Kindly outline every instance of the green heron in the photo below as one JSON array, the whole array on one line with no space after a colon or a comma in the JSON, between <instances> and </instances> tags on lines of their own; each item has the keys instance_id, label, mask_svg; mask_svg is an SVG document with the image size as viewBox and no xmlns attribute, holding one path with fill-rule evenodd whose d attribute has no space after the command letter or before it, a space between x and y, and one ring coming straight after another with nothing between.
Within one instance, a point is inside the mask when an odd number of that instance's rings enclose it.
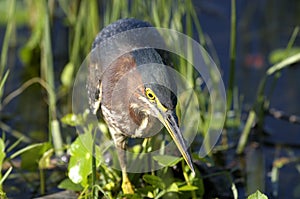
<instances>
[{"instance_id":1,"label":"green heron","mask_svg":"<svg viewBox=\"0 0 300 199\"><path fill-rule=\"evenodd\" d=\"M160 64L164 63L162 52L152 48L146 48L132 51L124 54L111 63L101 75L99 75L99 66L92 64L89 67L89 75L87 85L90 105L94 113L100 112L108 126L112 138L117 149L118 157L122 173L122 189L124 193L133 193L133 187L130 182L127 175L125 151L127 138L146 137L152 136L145 135L151 130L156 121L160 121L169 133L190 169L194 172L192 161L183 137L179 129L178 120L176 113L177 97L171 90L159 84L149 84L144 82L145 75L140 74L137 69L135 73L127 78L123 78L129 71L135 68L139 65L155 63ZM99 47L103 41L119 33L137 28L152 27L149 23L140 20L132 19L121 19L105 27L97 36L93 44L93 49ZM174 84L168 75L159 69L154 73L159 79L168 84ZM119 103L112 105L113 97L118 97ZM114 89L117 89L118 95L113 95ZM123 88L115 88L120 86L121 84ZM117 83L122 80L124 83Z\"/></svg>"}]
</instances>

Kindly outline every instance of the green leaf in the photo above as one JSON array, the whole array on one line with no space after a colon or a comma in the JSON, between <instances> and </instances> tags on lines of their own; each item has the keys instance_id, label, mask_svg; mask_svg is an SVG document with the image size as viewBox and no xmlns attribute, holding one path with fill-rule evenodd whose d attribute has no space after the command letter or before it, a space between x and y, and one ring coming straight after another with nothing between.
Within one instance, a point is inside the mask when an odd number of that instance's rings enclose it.
<instances>
[{"instance_id":1,"label":"green leaf","mask_svg":"<svg viewBox=\"0 0 300 199\"><path fill-rule=\"evenodd\" d=\"M62 119L61 117L61 122L67 125L74 126L74 127L76 126L83 125L85 123L87 116L88 118L89 113L89 109L87 109L81 114L77 114L77 115L72 113L68 114L66 114Z\"/></svg>"},{"instance_id":2,"label":"green leaf","mask_svg":"<svg viewBox=\"0 0 300 199\"><path fill-rule=\"evenodd\" d=\"M190 185L185 185L181 187L180 186L178 190L181 191L193 191L198 189L198 187Z\"/></svg>"},{"instance_id":3,"label":"green leaf","mask_svg":"<svg viewBox=\"0 0 300 199\"><path fill-rule=\"evenodd\" d=\"M76 184L81 183L81 184L84 188L87 184L88 175L92 172L92 154L93 138L91 132L87 132L84 134L79 135L77 139L71 144L70 149L69 151L71 156L68 171L69 169L68 175L72 182ZM96 156L100 158L100 151L99 147L96 147ZM96 159L96 165L99 165L100 163L99 159Z\"/></svg>"},{"instance_id":4,"label":"green leaf","mask_svg":"<svg viewBox=\"0 0 300 199\"><path fill-rule=\"evenodd\" d=\"M82 121L82 117L79 116L75 114L71 113L66 115L62 118L61 117L61 122L68 125L72 126L76 126L80 125Z\"/></svg>"},{"instance_id":5,"label":"green leaf","mask_svg":"<svg viewBox=\"0 0 300 199\"><path fill-rule=\"evenodd\" d=\"M300 61L300 53L298 53L296 54L285 58L285 59L269 68L267 71L267 75L271 75L276 72L281 70L286 67L291 66L289 65L294 64Z\"/></svg>"},{"instance_id":6,"label":"green leaf","mask_svg":"<svg viewBox=\"0 0 300 199\"><path fill-rule=\"evenodd\" d=\"M136 194L124 194L122 198L125 197L123 198L130 199L141 199L142 197L140 195Z\"/></svg>"},{"instance_id":7,"label":"green leaf","mask_svg":"<svg viewBox=\"0 0 300 199\"><path fill-rule=\"evenodd\" d=\"M268 197L260 192L258 189L256 192L250 195L249 195L247 199L268 199Z\"/></svg>"},{"instance_id":8,"label":"green leaf","mask_svg":"<svg viewBox=\"0 0 300 199\"><path fill-rule=\"evenodd\" d=\"M82 134L71 144L70 149L70 154L71 156L69 164L69 169L68 175L72 182L76 184L80 183L84 188L87 184L87 179L88 175L92 172L92 158L91 149L87 149L86 146L91 146L92 144L93 143L88 134ZM82 141L84 140L88 141L86 142ZM87 145L83 144L86 143Z\"/></svg>"},{"instance_id":9,"label":"green leaf","mask_svg":"<svg viewBox=\"0 0 300 199\"><path fill-rule=\"evenodd\" d=\"M165 189L165 185L162 179L156 176L152 175L145 174L144 176L143 174L143 180L149 184L150 184L155 187L162 189Z\"/></svg>"},{"instance_id":10,"label":"green leaf","mask_svg":"<svg viewBox=\"0 0 300 199\"><path fill-rule=\"evenodd\" d=\"M138 189L138 193L146 195L150 192L153 192L155 189L155 187L148 185L143 187L142 187Z\"/></svg>"},{"instance_id":11,"label":"green leaf","mask_svg":"<svg viewBox=\"0 0 300 199\"><path fill-rule=\"evenodd\" d=\"M76 191L82 191L83 189L83 188L80 184L76 184L71 181L71 180L67 178L68 179L63 180L58 186L58 188L63 189L71 190Z\"/></svg>"},{"instance_id":12,"label":"green leaf","mask_svg":"<svg viewBox=\"0 0 300 199\"><path fill-rule=\"evenodd\" d=\"M22 168L27 170L32 171L36 170L38 167L38 163L41 158L45 152L51 148L51 144L47 142L43 143L42 143L30 145L24 148L21 154L21 160L22 158L21 166ZM13 155L12 155L13 157L15 156Z\"/></svg>"},{"instance_id":13,"label":"green leaf","mask_svg":"<svg viewBox=\"0 0 300 199\"><path fill-rule=\"evenodd\" d=\"M54 150L55 149L51 148L49 150L44 153L43 154L40 160L39 161L39 167L40 169L44 169L49 168L50 164L50 159L54 152Z\"/></svg>"},{"instance_id":14,"label":"green leaf","mask_svg":"<svg viewBox=\"0 0 300 199\"><path fill-rule=\"evenodd\" d=\"M167 192L178 192L179 191L178 187L176 183L172 183L167 189Z\"/></svg>"},{"instance_id":15,"label":"green leaf","mask_svg":"<svg viewBox=\"0 0 300 199\"><path fill-rule=\"evenodd\" d=\"M176 164L182 160L182 159L183 158L174 156L166 155L155 155L157 156L153 156L153 159L159 163L159 164L163 166L167 166L171 167L176 165Z\"/></svg>"},{"instance_id":16,"label":"green leaf","mask_svg":"<svg viewBox=\"0 0 300 199\"><path fill-rule=\"evenodd\" d=\"M201 178L196 178L194 179L193 180L193 185L197 187L198 188L197 191L196 190L198 196L203 196L205 191L204 186L203 179Z\"/></svg>"},{"instance_id":17,"label":"green leaf","mask_svg":"<svg viewBox=\"0 0 300 199\"><path fill-rule=\"evenodd\" d=\"M277 49L271 52L270 57L269 55L269 59L270 63L274 64L279 62L290 56L294 55L298 53L300 53L300 48L298 47L294 47L290 49Z\"/></svg>"},{"instance_id":18,"label":"green leaf","mask_svg":"<svg viewBox=\"0 0 300 199\"><path fill-rule=\"evenodd\" d=\"M65 67L61 75L61 81L64 87L65 85L67 88L71 87L73 79L74 67L73 63L69 62Z\"/></svg>"}]
</instances>

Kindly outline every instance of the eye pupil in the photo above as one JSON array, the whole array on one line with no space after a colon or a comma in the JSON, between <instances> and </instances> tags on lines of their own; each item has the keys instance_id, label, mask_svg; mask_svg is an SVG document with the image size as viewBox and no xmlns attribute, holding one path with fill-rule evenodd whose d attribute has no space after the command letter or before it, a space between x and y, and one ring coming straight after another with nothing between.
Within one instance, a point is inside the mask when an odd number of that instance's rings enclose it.
<instances>
[{"instance_id":1,"label":"eye pupil","mask_svg":"<svg viewBox=\"0 0 300 199\"><path fill-rule=\"evenodd\" d=\"M155 95L154 94L151 90L147 88L146 90L146 94L148 98L148 99L153 100L155 99Z\"/></svg>"}]
</instances>

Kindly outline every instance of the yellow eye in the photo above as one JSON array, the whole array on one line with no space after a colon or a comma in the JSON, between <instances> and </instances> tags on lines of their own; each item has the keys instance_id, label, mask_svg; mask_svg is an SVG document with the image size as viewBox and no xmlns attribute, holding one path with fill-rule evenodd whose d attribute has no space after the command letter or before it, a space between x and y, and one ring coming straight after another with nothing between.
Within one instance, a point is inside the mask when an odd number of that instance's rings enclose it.
<instances>
[{"instance_id":1,"label":"yellow eye","mask_svg":"<svg viewBox=\"0 0 300 199\"><path fill-rule=\"evenodd\" d=\"M149 100L154 101L156 97L154 93L150 88L146 88L145 91L146 95Z\"/></svg>"}]
</instances>

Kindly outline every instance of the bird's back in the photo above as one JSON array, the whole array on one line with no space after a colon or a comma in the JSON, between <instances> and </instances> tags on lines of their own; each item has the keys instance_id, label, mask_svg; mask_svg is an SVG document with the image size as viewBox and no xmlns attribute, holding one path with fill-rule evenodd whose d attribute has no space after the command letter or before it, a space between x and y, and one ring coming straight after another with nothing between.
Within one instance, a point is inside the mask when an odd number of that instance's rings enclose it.
<instances>
[{"instance_id":1,"label":"bird's back","mask_svg":"<svg viewBox=\"0 0 300 199\"><path fill-rule=\"evenodd\" d=\"M150 23L140 20L132 18L127 18L125 19L121 19L107 26L99 32L94 41L93 44L92 48L94 48L101 44L104 40L117 34L122 32L138 28L148 27L152 27L152 25Z\"/></svg>"},{"instance_id":2,"label":"bird's back","mask_svg":"<svg viewBox=\"0 0 300 199\"><path fill-rule=\"evenodd\" d=\"M97 48L100 48L102 43L109 38L120 33L134 29L138 28L151 27L153 26L150 23L140 20L132 18L128 18L124 19L121 19L107 26L100 31L97 35L92 45L92 49L95 53L99 53L98 52ZM102 66L101 63L93 63L93 61L91 61L91 65L90 63L88 70L87 87L90 109L95 113L99 107L98 105L99 97L99 85L101 81L102 77L101 76L103 72L103 68L106 68L106 66Z\"/></svg>"}]
</instances>

